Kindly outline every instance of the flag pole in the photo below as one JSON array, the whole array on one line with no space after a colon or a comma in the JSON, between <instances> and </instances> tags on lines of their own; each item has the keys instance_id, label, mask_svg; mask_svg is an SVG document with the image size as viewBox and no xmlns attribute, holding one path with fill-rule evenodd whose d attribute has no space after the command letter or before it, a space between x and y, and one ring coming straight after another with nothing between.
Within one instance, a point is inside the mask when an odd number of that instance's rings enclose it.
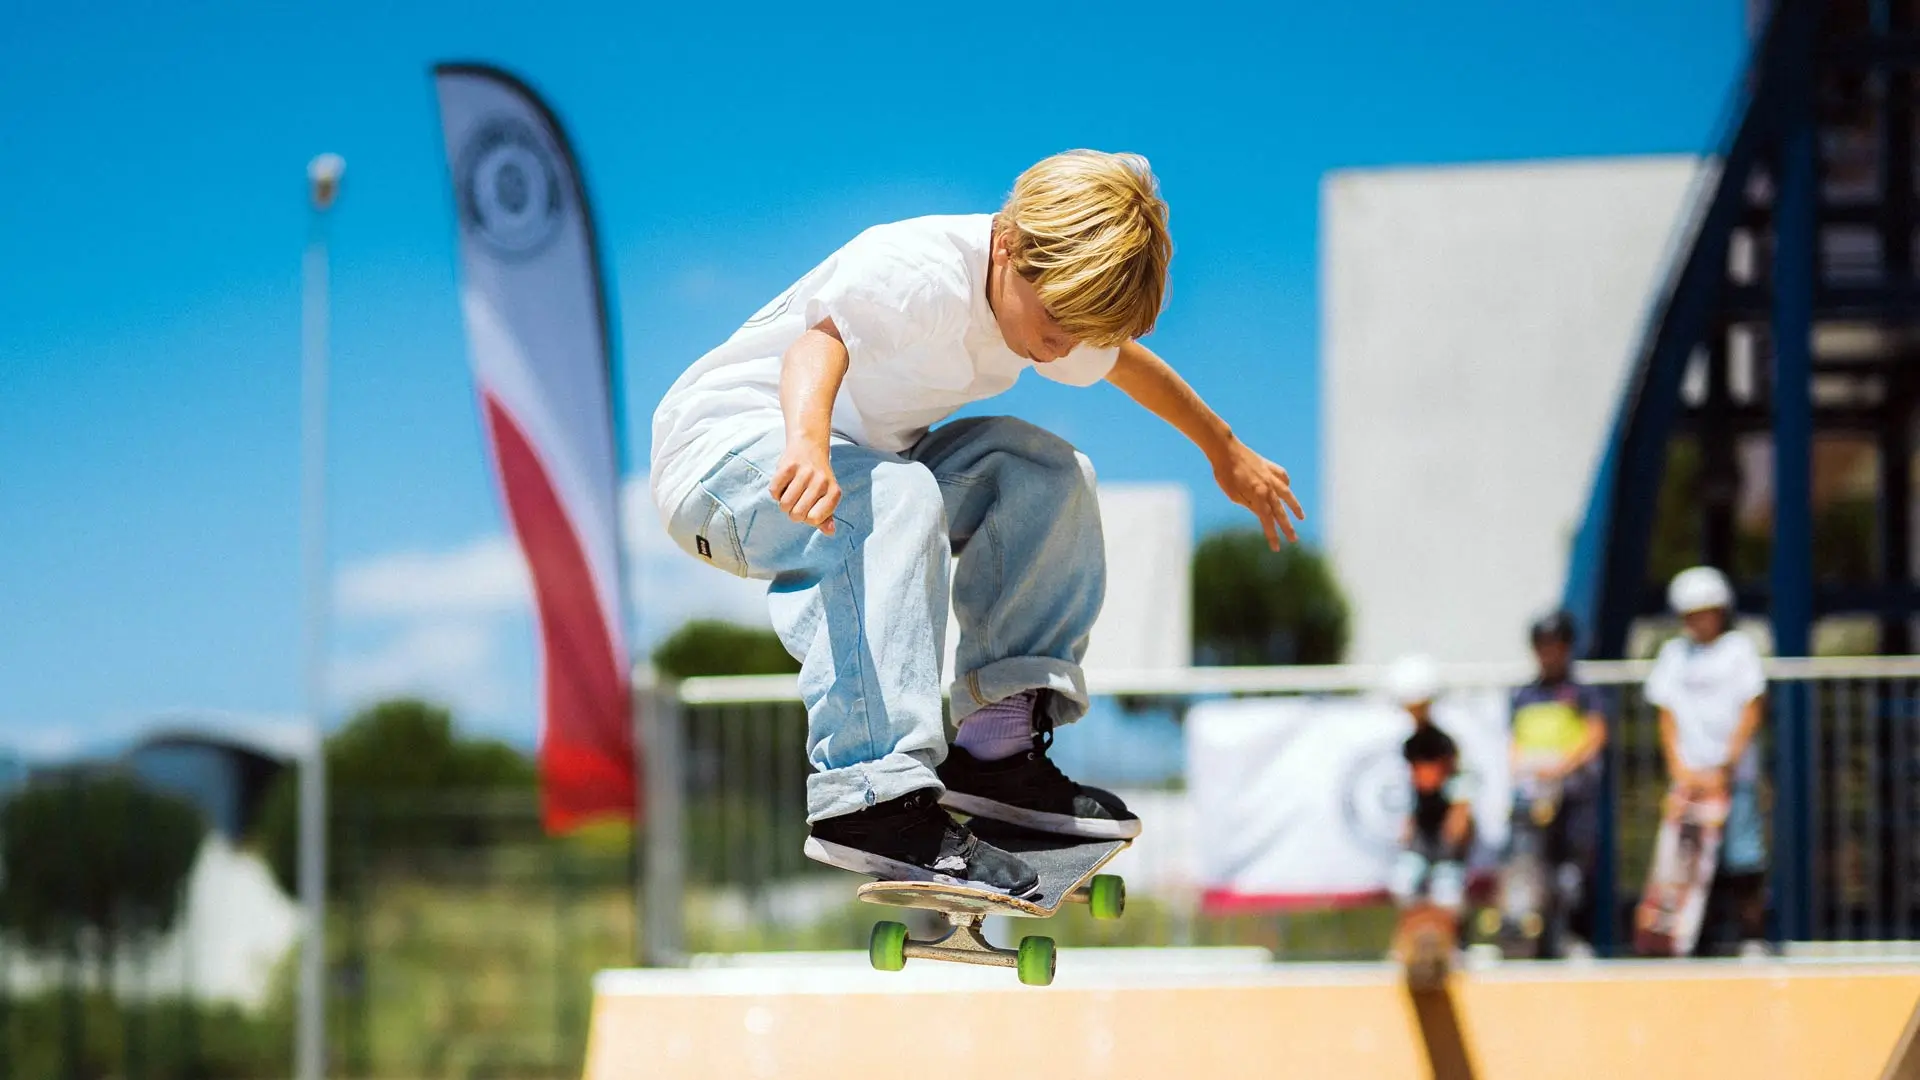
<instances>
[{"instance_id":1,"label":"flag pole","mask_svg":"<svg viewBox=\"0 0 1920 1080\"><path fill-rule=\"evenodd\" d=\"M328 411L329 264L326 221L339 189L345 161L328 152L315 157L307 167L310 206L309 233L303 261L302 540L305 598L304 696L311 741L299 772L298 889L304 924L299 967L295 1075L298 1080L321 1080L325 1075L325 945L327 812L324 729L328 616L326 520L326 434Z\"/></svg>"}]
</instances>

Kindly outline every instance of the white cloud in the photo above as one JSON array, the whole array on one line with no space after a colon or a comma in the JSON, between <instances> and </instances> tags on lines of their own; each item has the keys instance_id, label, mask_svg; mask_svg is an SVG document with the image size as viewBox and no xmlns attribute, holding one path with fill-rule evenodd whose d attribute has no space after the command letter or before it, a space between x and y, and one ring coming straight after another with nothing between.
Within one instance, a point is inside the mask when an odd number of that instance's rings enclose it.
<instances>
[{"instance_id":1,"label":"white cloud","mask_svg":"<svg viewBox=\"0 0 1920 1080\"><path fill-rule=\"evenodd\" d=\"M216 709L175 707L129 713L121 711L90 723L25 723L0 725L0 781L4 781L9 758L28 764L52 764L117 755L139 740L161 732L179 730L224 736L276 755L298 758L312 743L311 730L303 718L272 714L242 713Z\"/></svg>"},{"instance_id":2,"label":"white cloud","mask_svg":"<svg viewBox=\"0 0 1920 1080\"><path fill-rule=\"evenodd\" d=\"M496 533L441 551L409 551L377 556L343 566L335 582L335 603L343 626L369 645L335 657L331 681L335 702L349 708L379 697L405 693L429 696L481 721L522 720L537 711L531 676L537 669L536 657L513 657L507 640L531 618L531 587L523 557L512 537ZM688 557L667 536L642 475L627 481L622 488L622 529L626 552L630 619L637 627L632 646L638 658L690 618L718 618L754 626L768 626L764 582L738 579Z\"/></svg>"},{"instance_id":3,"label":"white cloud","mask_svg":"<svg viewBox=\"0 0 1920 1080\"><path fill-rule=\"evenodd\" d=\"M419 695L448 705L461 714L493 718L513 709L518 695L501 674L501 620L494 617L465 618L432 617L410 620L387 635L376 648L357 654L336 657L331 675L334 699L350 707L381 698L404 694ZM530 690L519 704L530 703Z\"/></svg>"},{"instance_id":4,"label":"white cloud","mask_svg":"<svg viewBox=\"0 0 1920 1080\"><path fill-rule=\"evenodd\" d=\"M520 550L508 536L496 535L478 539L454 550L437 552L405 552L379 556L343 568L336 582L335 600L342 617L442 617L452 615L476 615L527 610L531 593L528 573Z\"/></svg>"},{"instance_id":5,"label":"white cloud","mask_svg":"<svg viewBox=\"0 0 1920 1080\"><path fill-rule=\"evenodd\" d=\"M82 756L104 742L112 741L118 733L103 733L99 726L62 725L38 725L25 730L7 733L4 738L5 753L0 756L14 755L24 762L52 762L72 760Z\"/></svg>"}]
</instances>

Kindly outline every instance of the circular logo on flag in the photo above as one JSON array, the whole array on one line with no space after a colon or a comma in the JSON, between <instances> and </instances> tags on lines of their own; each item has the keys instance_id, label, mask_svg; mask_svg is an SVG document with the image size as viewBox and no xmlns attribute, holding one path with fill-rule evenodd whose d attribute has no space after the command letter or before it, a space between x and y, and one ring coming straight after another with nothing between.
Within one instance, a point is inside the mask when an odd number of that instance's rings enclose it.
<instances>
[{"instance_id":1,"label":"circular logo on flag","mask_svg":"<svg viewBox=\"0 0 1920 1080\"><path fill-rule=\"evenodd\" d=\"M485 120L473 132L459 156L456 181L463 223L504 257L515 258L530 256L545 247L559 231L565 195L552 150L529 125L513 117Z\"/></svg>"},{"instance_id":2,"label":"circular logo on flag","mask_svg":"<svg viewBox=\"0 0 1920 1080\"><path fill-rule=\"evenodd\" d=\"M1344 820L1353 841L1375 850L1389 852L1398 850L1401 826L1413 806L1408 784L1408 767L1397 743L1374 748L1357 756L1348 767L1343 786L1342 811Z\"/></svg>"}]
</instances>

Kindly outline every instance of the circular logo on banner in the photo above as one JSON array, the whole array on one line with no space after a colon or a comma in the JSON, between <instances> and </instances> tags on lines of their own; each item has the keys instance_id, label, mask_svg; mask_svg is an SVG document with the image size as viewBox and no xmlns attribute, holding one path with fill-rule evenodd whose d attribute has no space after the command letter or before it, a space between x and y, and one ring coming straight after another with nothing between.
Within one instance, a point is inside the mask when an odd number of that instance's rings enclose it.
<instances>
[{"instance_id":1,"label":"circular logo on banner","mask_svg":"<svg viewBox=\"0 0 1920 1080\"><path fill-rule=\"evenodd\" d=\"M1354 760L1344 777L1342 810L1344 821L1353 839L1366 847L1385 852L1398 851L1401 827L1412 808L1407 765L1398 743L1367 750Z\"/></svg>"},{"instance_id":2,"label":"circular logo on banner","mask_svg":"<svg viewBox=\"0 0 1920 1080\"><path fill-rule=\"evenodd\" d=\"M464 223L500 254L511 259L531 256L546 246L559 231L565 195L553 151L529 125L513 117L484 120L473 132L459 156L456 180Z\"/></svg>"}]
</instances>

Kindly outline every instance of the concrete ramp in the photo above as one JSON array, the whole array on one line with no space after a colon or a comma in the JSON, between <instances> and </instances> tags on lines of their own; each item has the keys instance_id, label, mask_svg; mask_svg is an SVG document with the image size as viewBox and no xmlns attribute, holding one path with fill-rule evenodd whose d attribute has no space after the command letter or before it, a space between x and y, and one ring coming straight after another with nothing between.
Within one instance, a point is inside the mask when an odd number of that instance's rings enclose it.
<instances>
[{"instance_id":1,"label":"concrete ramp","mask_svg":"<svg viewBox=\"0 0 1920 1080\"><path fill-rule=\"evenodd\" d=\"M820 954L714 959L684 970L608 971L598 975L586 1071L588 1080L838 1079L880 1071L930 1080L1004 1075L1217 1080L1280 1077L1401 1080L1431 1075L1411 999L1392 965L1269 964L1259 950L1074 949L1063 953L1057 983L1043 990L1021 986L1005 971L911 962L903 973L874 973L862 954ZM1772 960L1505 965L1455 976L1451 997L1478 1078L1832 1078L1879 1078L1920 999L1920 961Z\"/></svg>"}]
</instances>

